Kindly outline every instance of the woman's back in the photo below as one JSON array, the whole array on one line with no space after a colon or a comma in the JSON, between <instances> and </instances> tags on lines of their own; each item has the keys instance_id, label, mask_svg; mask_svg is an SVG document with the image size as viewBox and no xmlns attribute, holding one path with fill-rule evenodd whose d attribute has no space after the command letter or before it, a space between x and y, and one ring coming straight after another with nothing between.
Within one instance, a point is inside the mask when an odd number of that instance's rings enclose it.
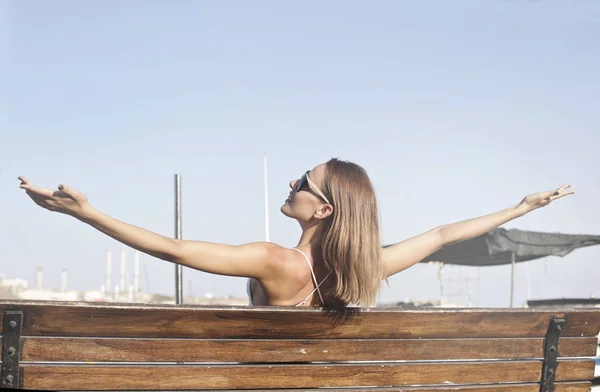
<instances>
[{"instance_id":1,"label":"woman's back","mask_svg":"<svg viewBox=\"0 0 600 392\"><path fill-rule=\"evenodd\" d=\"M282 284L273 286L274 291L269 294L265 288L257 279L249 278L247 282L247 293L250 306L267 306L271 305L303 307L317 306L315 307L339 306L341 302L331 295L332 289L333 271L327 269L323 263L318 263L321 267L313 268L313 264L308 254L311 251L303 251L297 248L291 248L290 251L299 254L295 256L291 256L287 261L291 266L290 271L292 271ZM304 262L299 262L299 258L303 258Z\"/></svg>"}]
</instances>

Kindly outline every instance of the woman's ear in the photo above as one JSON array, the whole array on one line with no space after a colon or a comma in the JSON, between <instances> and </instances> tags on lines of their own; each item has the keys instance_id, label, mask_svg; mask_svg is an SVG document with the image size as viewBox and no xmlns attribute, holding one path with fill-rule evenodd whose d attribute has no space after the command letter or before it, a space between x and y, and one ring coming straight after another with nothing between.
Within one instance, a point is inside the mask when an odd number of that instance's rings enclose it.
<instances>
[{"instance_id":1,"label":"woman's ear","mask_svg":"<svg viewBox=\"0 0 600 392\"><path fill-rule=\"evenodd\" d=\"M333 212L333 208L334 207L329 204L324 204L319 207L319 209L315 212L314 217L318 219L324 219L330 216Z\"/></svg>"}]
</instances>

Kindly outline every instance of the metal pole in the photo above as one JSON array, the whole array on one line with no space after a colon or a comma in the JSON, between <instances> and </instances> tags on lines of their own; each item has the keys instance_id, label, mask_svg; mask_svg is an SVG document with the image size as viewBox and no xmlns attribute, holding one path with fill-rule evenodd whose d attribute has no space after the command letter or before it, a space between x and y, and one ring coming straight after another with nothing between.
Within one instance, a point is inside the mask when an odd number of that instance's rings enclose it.
<instances>
[{"instance_id":1,"label":"metal pole","mask_svg":"<svg viewBox=\"0 0 600 392\"><path fill-rule=\"evenodd\" d=\"M481 271L481 267L477 267L478 276L477 279L477 307L481 306L480 305L480 287Z\"/></svg>"},{"instance_id":2,"label":"metal pole","mask_svg":"<svg viewBox=\"0 0 600 392\"><path fill-rule=\"evenodd\" d=\"M527 298L528 302L532 297L531 290L530 277L529 273L528 262L525 262L526 279L527 285Z\"/></svg>"},{"instance_id":3,"label":"metal pole","mask_svg":"<svg viewBox=\"0 0 600 392\"><path fill-rule=\"evenodd\" d=\"M176 173L175 178L175 238L180 240L182 236L181 202L181 175ZM176 304L183 304L182 276L182 265L176 263L175 268L175 288Z\"/></svg>"},{"instance_id":4,"label":"metal pole","mask_svg":"<svg viewBox=\"0 0 600 392\"><path fill-rule=\"evenodd\" d=\"M515 253L511 251L511 279L510 300L510 308L514 308L514 293L515 273L515 266L516 260Z\"/></svg>"}]
</instances>

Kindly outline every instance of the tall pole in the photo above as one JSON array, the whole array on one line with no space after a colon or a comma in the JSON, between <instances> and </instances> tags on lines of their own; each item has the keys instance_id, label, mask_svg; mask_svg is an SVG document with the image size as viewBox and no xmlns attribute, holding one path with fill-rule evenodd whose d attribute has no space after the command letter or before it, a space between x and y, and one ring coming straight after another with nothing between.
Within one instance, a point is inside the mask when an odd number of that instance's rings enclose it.
<instances>
[{"instance_id":1,"label":"tall pole","mask_svg":"<svg viewBox=\"0 0 600 392\"><path fill-rule=\"evenodd\" d=\"M181 175L176 173L175 178L175 239L181 239L182 235L181 203ZM176 263L175 268L175 278L176 304L183 304L182 276L182 265Z\"/></svg>"},{"instance_id":2,"label":"tall pole","mask_svg":"<svg viewBox=\"0 0 600 392\"><path fill-rule=\"evenodd\" d=\"M126 250L123 248L121 252L121 260L120 281L120 287L119 292L123 294L126 290L126 285L125 281L126 271L127 261L126 254Z\"/></svg>"},{"instance_id":3,"label":"tall pole","mask_svg":"<svg viewBox=\"0 0 600 392\"><path fill-rule=\"evenodd\" d=\"M525 262L526 279L527 285L527 300L530 300L532 297L531 288L530 277L529 273L528 262Z\"/></svg>"},{"instance_id":4,"label":"tall pole","mask_svg":"<svg viewBox=\"0 0 600 392\"><path fill-rule=\"evenodd\" d=\"M515 274L515 265L516 261L515 252L511 252L511 279L510 300L510 308L514 308L514 294Z\"/></svg>"},{"instance_id":5,"label":"tall pole","mask_svg":"<svg viewBox=\"0 0 600 392\"><path fill-rule=\"evenodd\" d=\"M134 285L133 283L134 291L134 300L137 301L138 297L137 299L140 289L140 281L139 277L140 269L140 252L136 250L134 258Z\"/></svg>"},{"instance_id":6,"label":"tall pole","mask_svg":"<svg viewBox=\"0 0 600 392\"><path fill-rule=\"evenodd\" d=\"M265 205L265 238L266 242L270 241L269 225L268 204L268 190L267 167L267 157L265 154L264 159L264 183Z\"/></svg>"},{"instance_id":7,"label":"tall pole","mask_svg":"<svg viewBox=\"0 0 600 392\"><path fill-rule=\"evenodd\" d=\"M63 293L67 291L67 269L64 269L63 267L61 274L61 292L63 292Z\"/></svg>"},{"instance_id":8,"label":"tall pole","mask_svg":"<svg viewBox=\"0 0 600 392\"><path fill-rule=\"evenodd\" d=\"M106 272L105 281L106 293L107 293L111 292L112 286L111 288L112 281L111 283L112 271L112 253L111 249L107 249L107 255Z\"/></svg>"},{"instance_id":9,"label":"tall pole","mask_svg":"<svg viewBox=\"0 0 600 392\"><path fill-rule=\"evenodd\" d=\"M36 289L39 291L43 290L42 289L42 269L40 266L36 266Z\"/></svg>"}]
</instances>

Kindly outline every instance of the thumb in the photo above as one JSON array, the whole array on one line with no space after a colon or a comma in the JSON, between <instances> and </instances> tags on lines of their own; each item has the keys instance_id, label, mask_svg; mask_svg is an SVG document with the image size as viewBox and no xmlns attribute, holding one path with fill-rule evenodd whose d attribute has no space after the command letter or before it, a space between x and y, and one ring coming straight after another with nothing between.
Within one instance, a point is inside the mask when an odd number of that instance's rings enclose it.
<instances>
[{"instance_id":1,"label":"thumb","mask_svg":"<svg viewBox=\"0 0 600 392\"><path fill-rule=\"evenodd\" d=\"M58 184L58 189L62 192L71 197L73 197L72 191L68 186L61 184L59 186Z\"/></svg>"}]
</instances>

